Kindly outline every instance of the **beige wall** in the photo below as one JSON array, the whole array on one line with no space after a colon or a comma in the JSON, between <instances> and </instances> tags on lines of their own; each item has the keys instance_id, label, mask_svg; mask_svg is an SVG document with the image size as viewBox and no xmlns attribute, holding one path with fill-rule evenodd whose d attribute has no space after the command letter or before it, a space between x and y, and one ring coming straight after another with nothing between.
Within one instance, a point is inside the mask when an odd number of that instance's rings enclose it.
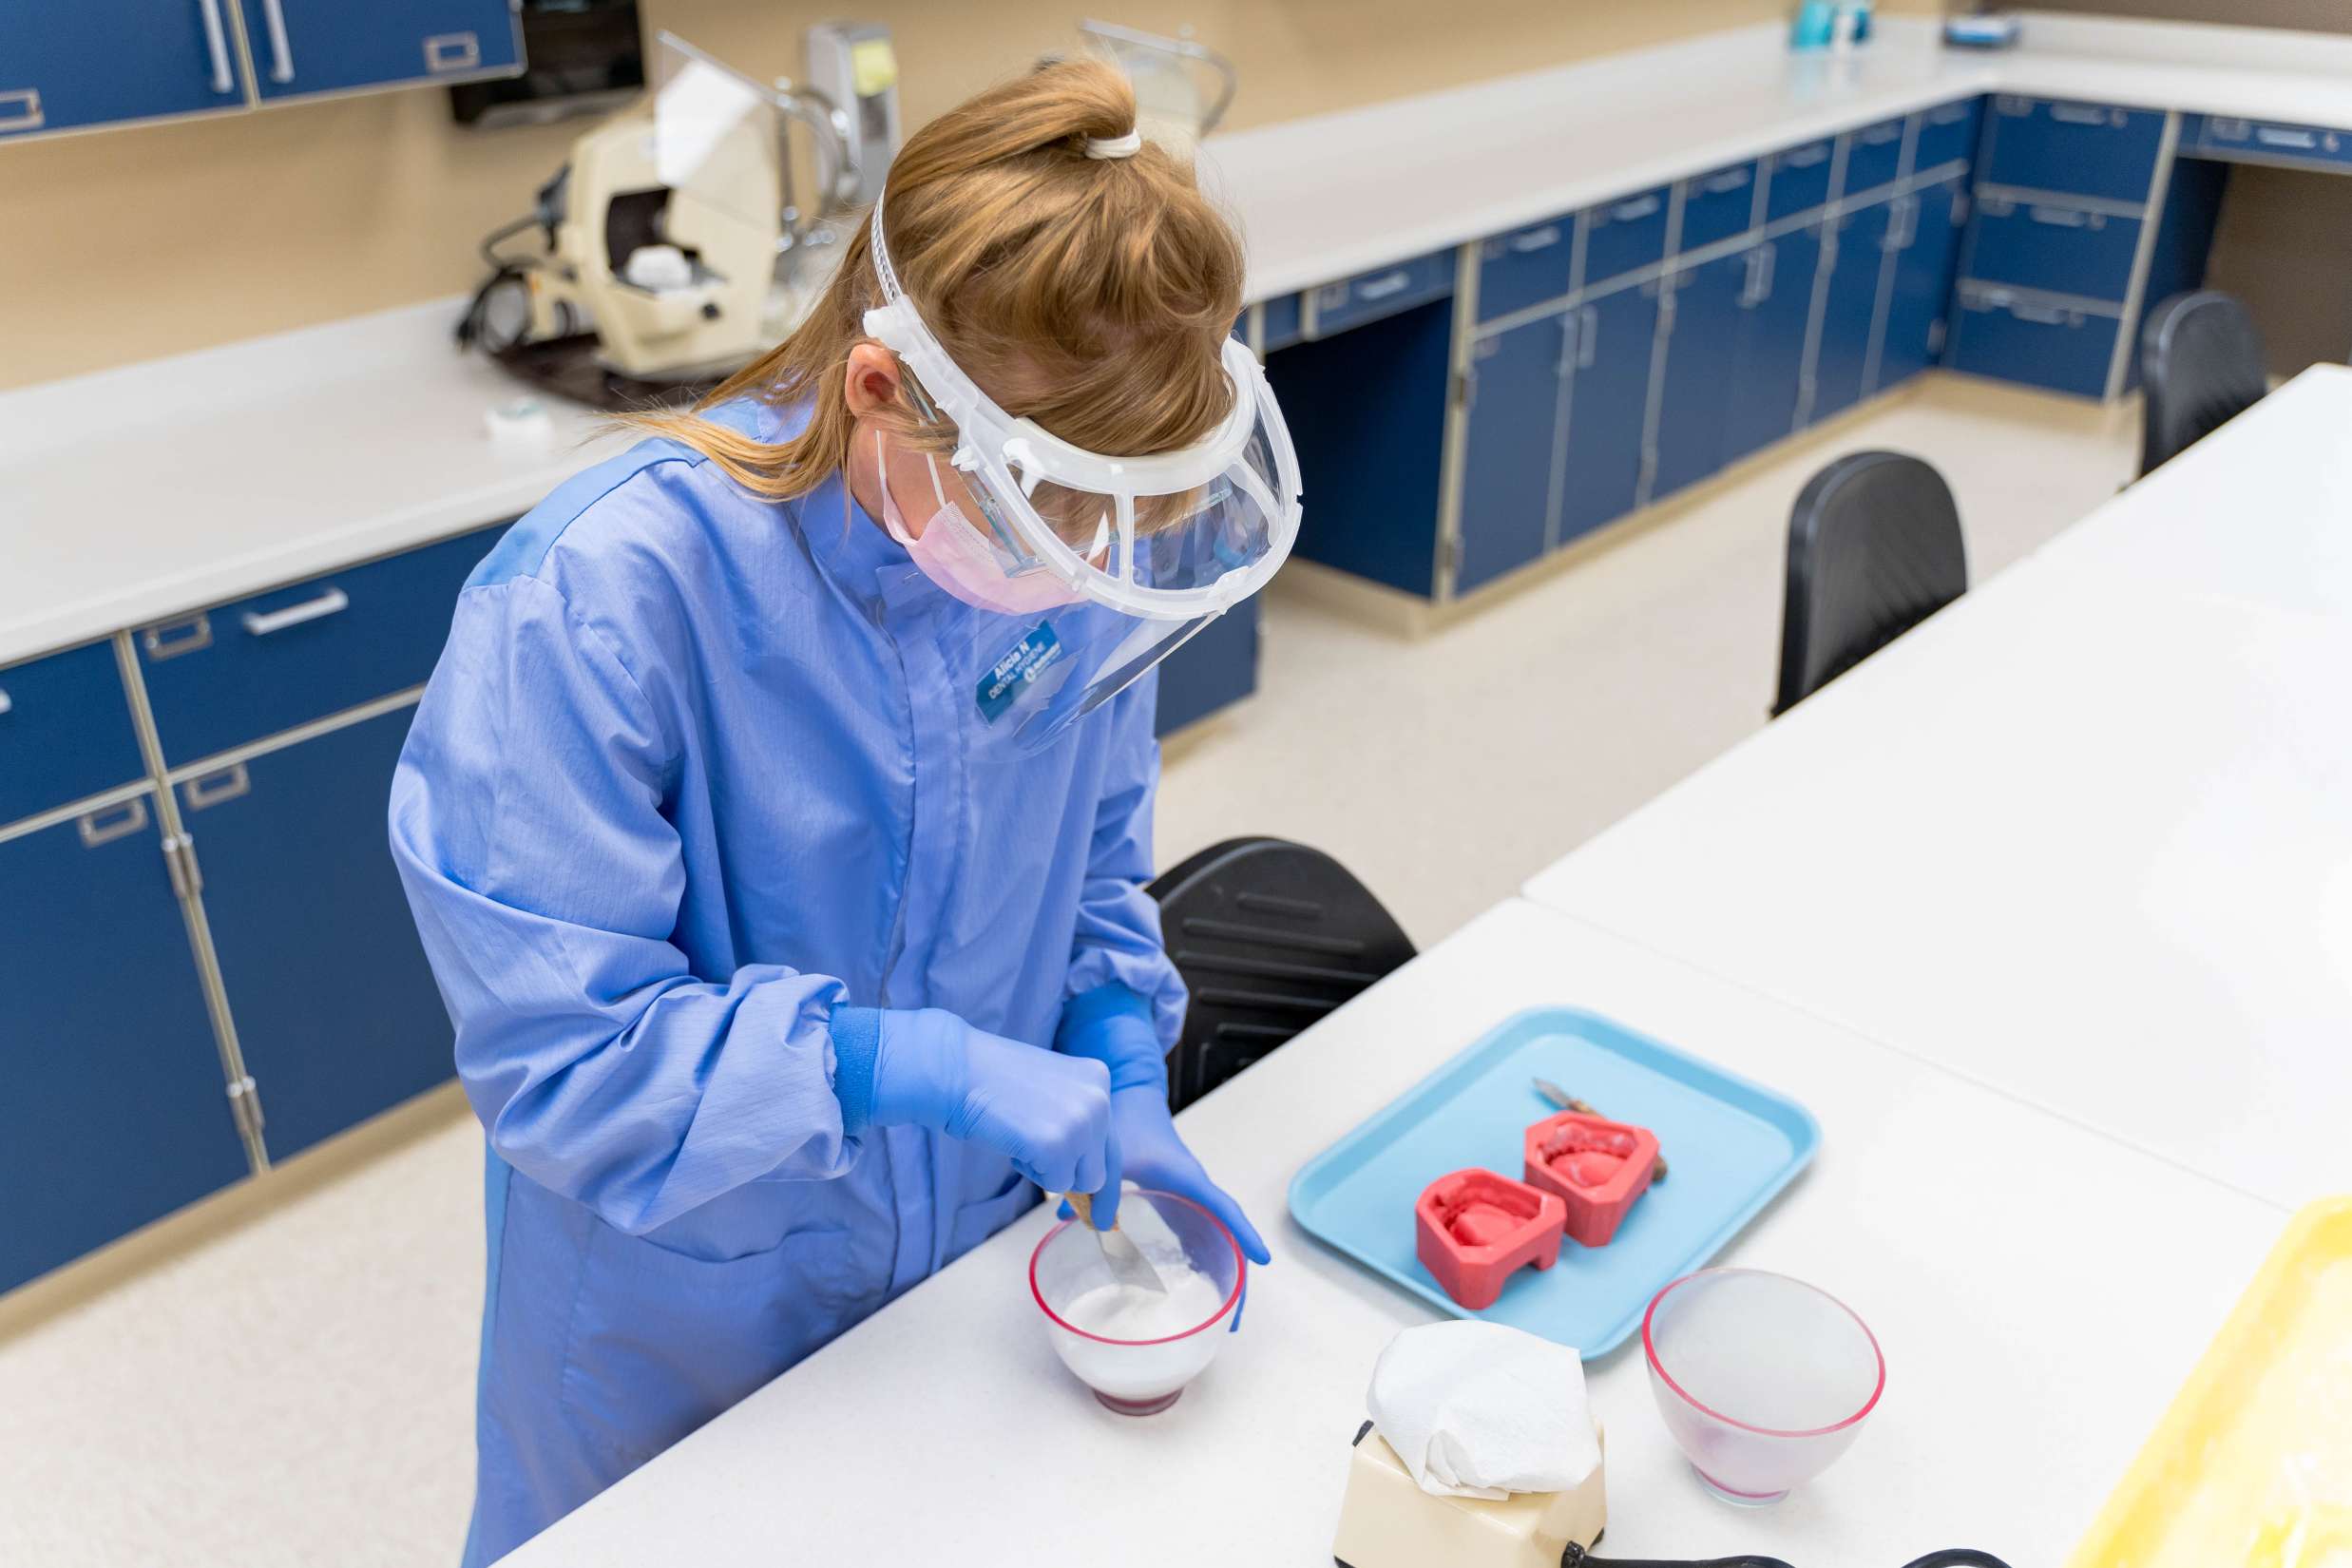
<instances>
[{"instance_id":1,"label":"beige wall","mask_svg":"<svg viewBox=\"0 0 2352 1568\"><path fill-rule=\"evenodd\" d=\"M533 191L562 161L577 125L468 131L451 124L445 92L426 88L0 147L0 387L19 385L458 292L477 281L476 237L526 209ZM1183 23L1237 60L1243 79L1231 124L1285 119L1783 15L1783 0L1489 0L1445 6L1424 0L1122 0L1100 13L1134 25L1170 30ZM642 0L647 28L670 28L760 75L796 73L801 29L812 20L849 12L889 22L898 37L907 114L918 120L1044 52L1075 44L1074 21L1094 0L880 0L858 6L760 0ZM1885 0L1885 10L1932 12L1937 0Z\"/></svg>"}]
</instances>

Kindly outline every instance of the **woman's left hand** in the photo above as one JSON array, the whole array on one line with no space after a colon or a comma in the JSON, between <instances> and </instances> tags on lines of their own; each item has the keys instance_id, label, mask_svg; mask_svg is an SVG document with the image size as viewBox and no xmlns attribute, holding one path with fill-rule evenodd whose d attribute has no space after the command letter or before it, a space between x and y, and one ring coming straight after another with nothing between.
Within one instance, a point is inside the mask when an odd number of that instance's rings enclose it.
<instances>
[{"instance_id":1,"label":"woman's left hand","mask_svg":"<svg viewBox=\"0 0 2352 1568\"><path fill-rule=\"evenodd\" d=\"M1237 1202L1214 1183L1174 1128L1163 1091L1152 1084L1117 1090L1112 1097L1112 1128L1119 1149L1124 1176L1144 1188L1171 1193L1193 1200L1211 1212L1230 1230L1251 1261L1263 1267L1272 1260L1266 1246ZM1106 1228L1111 1222L1104 1213L1106 1206L1099 1196L1096 1206L1097 1223Z\"/></svg>"}]
</instances>

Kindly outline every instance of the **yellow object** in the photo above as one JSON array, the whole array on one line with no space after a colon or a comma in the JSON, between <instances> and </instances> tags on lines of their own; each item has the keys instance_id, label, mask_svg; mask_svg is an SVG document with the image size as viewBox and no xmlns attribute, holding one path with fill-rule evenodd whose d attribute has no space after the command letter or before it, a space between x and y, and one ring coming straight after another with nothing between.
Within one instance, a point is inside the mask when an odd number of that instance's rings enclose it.
<instances>
[{"instance_id":1,"label":"yellow object","mask_svg":"<svg viewBox=\"0 0 2352 1568\"><path fill-rule=\"evenodd\" d=\"M856 94L861 98L870 97L895 86L898 81L898 70L892 45L888 38L860 41L851 47L852 81Z\"/></svg>"},{"instance_id":2,"label":"yellow object","mask_svg":"<svg viewBox=\"0 0 2352 1568\"><path fill-rule=\"evenodd\" d=\"M1431 1563L1455 1568L1557 1568L1568 1541L1590 1547L1606 1524L1604 1461L1575 1487L1563 1492L1516 1494L1499 1501L1436 1496L1423 1490L1377 1430L1366 1433L1354 1446L1333 1554L1343 1568L1423 1568Z\"/></svg>"},{"instance_id":3,"label":"yellow object","mask_svg":"<svg viewBox=\"0 0 2352 1568\"><path fill-rule=\"evenodd\" d=\"M2069 1568L2352 1568L2352 1195L2310 1203L2296 1215L2069 1561Z\"/></svg>"}]
</instances>

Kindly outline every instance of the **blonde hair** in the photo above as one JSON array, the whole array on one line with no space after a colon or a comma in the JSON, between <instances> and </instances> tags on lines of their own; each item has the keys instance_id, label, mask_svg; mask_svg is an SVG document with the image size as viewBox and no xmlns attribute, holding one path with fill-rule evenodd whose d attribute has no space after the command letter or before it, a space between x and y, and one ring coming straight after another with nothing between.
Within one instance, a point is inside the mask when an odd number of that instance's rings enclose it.
<instances>
[{"instance_id":1,"label":"blonde hair","mask_svg":"<svg viewBox=\"0 0 2352 1568\"><path fill-rule=\"evenodd\" d=\"M1200 440L1229 413L1233 390L1221 366L1222 344L1239 312L1245 261L1235 230L1199 189L1190 164L1149 142L1130 158L1089 158L1084 143L1124 137L1136 128L1131 82L1107 61L1088 58L1048 62L939 116L909 138L889 167L885 197L887 244L900 283L952 357L1003 408L1085 449L1141 456ZM626 424L696 448L754 494L783 501L810 493L843 466L854 422L845 400L848 354L865 340L864 311L882 302L864 223L848 239L837 273L810 315L784 342L704 397L691 412L636 414ZM769 444L700 416L705 410L747 394L777 407L810 405L808 423L793 437ZM875 417L925 450L947 451L954 435L925 419L902 388L897 404Z\"/></svg>"}]
</instances>

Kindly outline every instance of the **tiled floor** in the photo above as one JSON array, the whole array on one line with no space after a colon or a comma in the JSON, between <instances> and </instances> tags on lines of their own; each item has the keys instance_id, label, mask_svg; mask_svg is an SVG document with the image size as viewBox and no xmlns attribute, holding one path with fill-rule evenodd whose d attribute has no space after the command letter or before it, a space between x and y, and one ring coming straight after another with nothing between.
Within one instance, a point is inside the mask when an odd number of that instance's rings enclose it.
<instances>
[{"instance_id":1,"label":"tiled floor","mask_svg":"<svg viewBox=\"0 0 2352 1568\"><path fill-rule=\"evenodd\" d=\"M1323 846L1366 877L1425 945L1763 722L1776 658L1784 529L1789 504L1812 469L1836 452L1884 446L1929 456L1958 492L1975 575L1989 576L2090 509L2131 474L2132 411L2109 411L1939 380L1715 486L1670 517L1417 641L1369 629L1279 583L1268 607L1263 695L1171 750L1157 829L1164 860L1237 832L1271 832ZM0 1307L0 1563L411 1564L453 1561L469 1501L471 1386L480 1290L479 1137L456 1095L446 1091L392 1119Z\"/></svg>"}]
</instances>

